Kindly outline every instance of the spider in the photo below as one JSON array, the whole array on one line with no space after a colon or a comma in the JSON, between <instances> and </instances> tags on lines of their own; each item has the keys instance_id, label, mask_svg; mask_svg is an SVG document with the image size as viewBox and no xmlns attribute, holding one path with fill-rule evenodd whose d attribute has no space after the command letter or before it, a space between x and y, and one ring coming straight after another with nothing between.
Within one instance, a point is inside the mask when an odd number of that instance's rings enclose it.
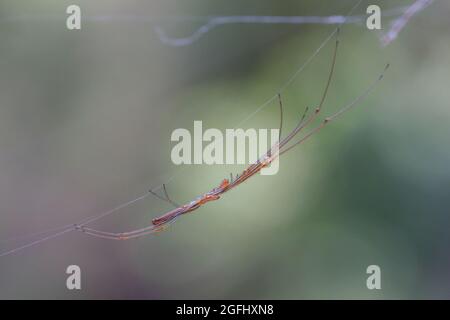
<instances>
[{"instance_id":1,"label":"spider","mask_svg":"<svg viewBox=\"0 0 450 320\"><path fill-rule=\"evenodd\" d=\"M359 101L370 93L378 82L382 80L383 76L389 65L388 63L380 75L364 92L351 102L332 115L324 118L319 125L313 128L297 141L293 141L304 128L308 127L315 120L322 110L333 77L339 44L338 36L336 36L331 65L326 84L319 103L312 113L308 115L308 108L305 109L298 124L288 133L286 137L281 138L283 122L283 105L280 92L277 96L279 104L280 113L279 140L273 145L254 163L248 166L242 173L235 176L231 175L230 179L223 179L218 186L192 200L184 205L180 205L171 200L168 194L165 184L163 184L164 197L150 190L149 192L174 206L175 208L158 217L154 218L149 226L142 228L126 232L113 233L86 227L83 225L74 225L75 229L89 235L96 237L118 240L126 240L141 237L151 233L159 232L164 230L179 217L197 210L208 202L219 200L223 194L235 188L257 174L264 168L268 166L277 158L301 144L335 119L356 105Z\"/></svg>"}]
</instances>

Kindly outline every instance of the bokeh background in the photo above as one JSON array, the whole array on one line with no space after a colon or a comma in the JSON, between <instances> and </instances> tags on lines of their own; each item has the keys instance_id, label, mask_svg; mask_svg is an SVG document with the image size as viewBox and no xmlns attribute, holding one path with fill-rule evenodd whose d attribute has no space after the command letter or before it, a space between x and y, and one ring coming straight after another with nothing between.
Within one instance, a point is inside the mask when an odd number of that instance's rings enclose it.
<instances>
[{"instance_id":1,"label":"bokeh background","mask_svg":"<svg viewBox=\"0 0 450 320\"><path fill-rule=\"evenodd\" d=\"M371 299L450 298L450 110L449 106L450 48L450 3L438 0L411 20L392 45L381 47L378 33L357 24L343 26L334 81L324 111L331 113L363 91L389 61L392 65L383 83L357 108L281 159L280 172L274 176L257 176L225 196L176 222L167 232L130 241L117 242L93 238L75 232L0 259L0 298L5 299L175 299L248 299ZM86 1L23 1L1 0L0 13L0 240L68 224L107 210L136 197L175 175L167 186L174 200L182 203L210 189L232 172L238 173L244 166L175 166L170 162L171 132L177 128L192 128L194 120L202 120L205 127L233 128L278 89L317 48L335 27L323 25L229 25L216 28L188 47L173 47L163 44L154 32L155 23L165 28L170 36L186 36L202 23L197 17L221 15L323 15L346 14L356 1L277 1L273 0L229 1ZM286 130L293 127L304 107L318 102L327 77L333 45L332 40L283 94ZM122 231L149 225L151 219L171 207L159 200L150 197L92 225L103 230ZM279 113L275 102L243 124L243 128L277 128ZM81 31L68 31L65 26L65 10L69 4L81 5L83 18ZM82 291L70 291L65 288L67 265L78 264L82 270ZM382 290L366 289L366 267L374 263L382 267ZM383 10L413 3L412 1L364 1L355 13L363 15L368 4L379 4ZM5 251L28 241L2 242L0 248ZM382 20L384 32L389 28L390 17Z\"/></svg>"}]
</instances>

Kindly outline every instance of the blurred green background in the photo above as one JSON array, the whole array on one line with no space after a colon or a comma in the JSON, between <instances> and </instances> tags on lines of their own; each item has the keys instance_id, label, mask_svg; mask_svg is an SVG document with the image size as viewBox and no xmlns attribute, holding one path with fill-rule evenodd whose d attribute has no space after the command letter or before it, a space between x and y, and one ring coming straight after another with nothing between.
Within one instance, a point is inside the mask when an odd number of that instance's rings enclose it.
<instances>
[{"instance_id":1,"label":"blurred green background","mask_svg":"<svg viewBox=\"0 0 450 320\"><path fill-rule=\"evenodd\" d=\"M40 245L0 259L0 298L115 299L141 298L148 299L242 299L337 299L450 298L449 208L450 204L450 80L450 3L437 1L413 18L390 46L381 47L378 31L369 31L362 25L346 25L342 29L335 76L324 111L328 115L362 92L389 61L392 65L384 81L357 108L281 159L280 172L274 176L257 176L215 202L179 220L167 232L130 241L117 242L93 238L74 232ZM323 15L346 14L356 1L280 1L270 0L232 1L86 1L0 1L0 240L75 222L134 198L176 174L167 187L175 201L186 202L216 185L231 172L238 173L244 166L174 166L170 160L170 135L175 128L193 128L193 120L203 120L204 127L233 128L280 87L333 30L334 26L312 25L227 25L213 30L190 46L173 48L160 42L152 27L157 22L172 36L186 36L201 24L197 21L176 21L172 18L217 15ZM333 45L332 40L283 94L286 132L294 126L304 107L318 104L328 73ZM148 225L153 217L171 208L159 199L148 198L92 225L103 230L123 231ZM278 127L278 108L275 102L243 124L244 128ZM81 31L68 31L65 26L65 10L69 4L81 5L83 20ZM82 267L82 291L67 291L65 268L72 263ZM366 289L366 268L373 263L382 267L382 290ZM379 4L383 10L410 4L414 1L364 1L356 12L363 15L368 4ZM2 243L0 247L4 251L23 242ZM390 18L382 19L384 32L388 29Z\"/></svg>"}]
</instances>

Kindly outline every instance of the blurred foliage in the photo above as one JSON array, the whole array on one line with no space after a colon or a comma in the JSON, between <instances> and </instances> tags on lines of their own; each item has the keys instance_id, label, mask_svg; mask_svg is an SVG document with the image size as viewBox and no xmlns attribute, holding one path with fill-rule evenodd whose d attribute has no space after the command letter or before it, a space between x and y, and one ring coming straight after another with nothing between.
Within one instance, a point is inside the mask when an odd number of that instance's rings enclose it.
<instances>
[{"instance_id":1,"label":"blurred foliage","mask_svg":"<svg viewBox=\"0 0 450 320\"><path fill-rule=\"evenodd\" d=\"M449 298L450 256L448 252L450 215L450 121L448 80L450 67L449 3L437 1L409 23L395 42L383 49L376 34L356 24L342 27L336 72L324 112L330 114L362 92L389 61L392 65L384 81L360 106L284 158L277 176L257 176L217 201L180 220L165 233L133 241L113 242L95 239L74 233L0 260L0 298L288 298ZM194 120L204 120L204 127L233 128L278 89L332 31L332 26L233 25L215 29L190 47L172 48L160 43L149 22L86 19L80 32L65 30L64 13L69 1L3 1L0 7L1 16L0 83L0 236L6 238L80 220L133 198L176 174L168 187L175 201L184 202L207 190L242 166L193 166L181 169L170 163L170 133L176 128L192 128ZM166 16L251 15L318 15L345 14L355 1L151 1L82 1L78 1L86 17L144 15L160 19ZM318 104L331 62L332 40L309 66L283 94L286 131L294 126L304 107ZM169 207L157 199L148 199L94 225L106 230L126 230L143 226ZM275 102L245 123L244 127L277 127L279 117ZM79 264L83 273L83 291L70 293L65 287L65 268L70 264ZM382 291L366 289L366 267L374 263L382 268ZM182 37L198 24L163 22L170 34ZM412 3L408 1L376 1L384 9Z\"/></svg>"}]
</instances>

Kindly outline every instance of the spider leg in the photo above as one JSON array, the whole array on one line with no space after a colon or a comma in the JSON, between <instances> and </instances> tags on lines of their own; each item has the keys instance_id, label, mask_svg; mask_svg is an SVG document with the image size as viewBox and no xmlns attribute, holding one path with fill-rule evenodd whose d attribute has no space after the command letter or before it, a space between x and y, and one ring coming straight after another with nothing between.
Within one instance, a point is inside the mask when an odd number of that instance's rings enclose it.
<instances>
[{"instance_id":1,"label":"spider leg","mask_svg":"<svg viewBox=\"0 0 450 320\"><path fill-rule=\"evenodd\" d=\"M282 133L283 119L283 106L282 102L281 95L282 94L278 93L278 97L280 112L280 118L279 135L279 143L281 140Z\"/></svg>"},{"instance_id":2,"label":"spider leg","mask_svg":"<svg viewBox=\"0 0 450 320\"><path fill-rule=\"evenodd\" d=\"M341 115L357 105L357 103L363 99L373 91L378 83L383 79L385 73L389 66L387 63L383 71L375 81L370 84L364 92L358 96L352 101L340 109L335 113L330 116L326 117L317 127L313 129L302 138L298 141L291 145L287 148L280 152L280 155L288 151L306 140L315 133L322 129L325 126Z\"/></svg>"},{"instance_id":3,"label":"spider leg","mask_svg":"<svg viewBox=\"0 0 450 320\"><path fill-rule=\"evenodd\" d=\"M297 126L293 129L289 135L285 137L279 145L279 150L283 147L295 136L305 127L313 121L317 116L320 112L328 94L329 89L333 76L336 63L336 59L339 45L339 38L338 40L339 33L339 29L337 29L335 45L333 53L332 61L327 81L319 104L310 117L305 121L303 121L306 115L307 109L305 109L304 116L303 114L302 119Z\"/></svg>"},{"instance_id":4,"label":"spider leg","mask_svg":"<svg viewBox=\"0 0 450 320\"><path fill-rule=\"evenodd\" d=\"M149 192L153 195L160 199L169 203L175 207L180 207L180 205L175 202L171 200L168 194L165 184L163 184L162 187L163 187L164 197L158 194L152 190L150 188Z\"/></svg>"}]
</instances>

